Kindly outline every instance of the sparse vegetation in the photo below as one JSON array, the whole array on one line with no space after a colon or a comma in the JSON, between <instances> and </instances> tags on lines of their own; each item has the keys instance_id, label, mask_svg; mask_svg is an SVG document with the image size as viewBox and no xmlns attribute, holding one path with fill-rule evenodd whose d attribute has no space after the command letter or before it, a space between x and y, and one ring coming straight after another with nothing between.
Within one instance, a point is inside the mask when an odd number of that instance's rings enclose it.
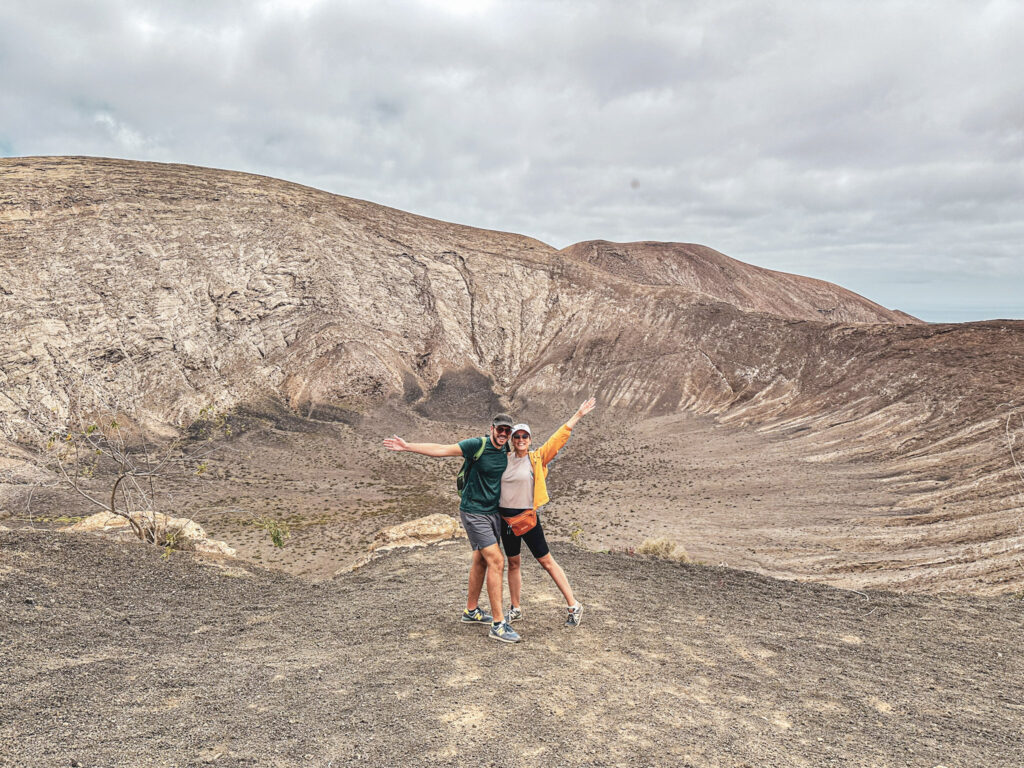
<instances>
[{"instance_id":1,"label":"sparse vegetation","mask_svg":"<svg viewBox=\"0 0 1024 768\"><path fill-rule=\"evenodd\" d=\"M275 547L283 549L285 540L291 537L289 525L286 521L268 517L260 517L251 521L251 524L260 529L266 531Z\"/></svg>"},{"instance_id":2,"label":"sparse vegetation","mask_svg":"<svg viewBox=\"0 0 1024 768\"><path fill-rule=\"evenodd\" d=\"M168 523L172 506L161 486L172 478L199 478L210 468L208 458L214 449L214 440L227 432L227 413L210 408L202 409L197 419L185 426L178 437L162 442L156 441L141 421L124 408L92 418L93 413L80 409L74 409L66 424L50 433L42 452L43 462L80 496L114 516L124 518L140 540L171 550L181 544L180 530L171 528Z\"/></svg>"},{"instance_id":3,"label":"sparse vegetation","mask_svg":"<svg viewBox=\"0 0 1024 768\"><path fill-rule=\"evenodd\" d=\"M140 405L144 401L140 373L128 351L123 349L117 359L100 372L80 370L68 362L62 370L62 381L67 400L65 409L31 409L24 418L40 436L38 463L80 497L114 517L123 519L138 539L165 549L165 553L184 544L181 519L170 523L180 506L169 490L173 486L205 482L218 472L211 472L211 460L220 438L230 435L229 411L208 404L194 418L180 423L170 436L160 431ZM109 387L109 380L120 380L119 387Z\"/></svg>"},{"instance_id":4,"label":"sparse vegetation","mask_svg":"<svg viewBox=\"0 0 1024 768\"><path fill-rule=\"evenodd\" d=\"M638 547L634 550L635 554L652 556L660 559L673 560L681 562L690 562L691 559L685 549L677 543L665 537L659 537L655 538L648 538Z\"/></svg>"},{"instance_id":5,"label":"sparse vegetation","mask_svg":"<svg viewBox=\"0 0 1024 768\"><path fill-rule=\"evenodd\" d=\"M570 534L570 539L573 544L582 546L584 543L584 539L585 533L583 528L579 524L574 522L572 525L573 528Z\"/></svg>"}]
</instances>

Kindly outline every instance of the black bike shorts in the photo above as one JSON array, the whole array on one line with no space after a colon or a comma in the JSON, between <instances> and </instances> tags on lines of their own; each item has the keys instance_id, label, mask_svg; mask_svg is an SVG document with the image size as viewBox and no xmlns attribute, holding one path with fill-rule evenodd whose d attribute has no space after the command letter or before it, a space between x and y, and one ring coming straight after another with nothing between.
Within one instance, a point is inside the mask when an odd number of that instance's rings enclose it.
<instances>
[{"instance_id":1,"label":"black bike shorts","mask_svg":"<svg viewBox=\"0 0 1024 768\"><path fill-rule=\"evenodd\" d=\"M550 550L546 541L539 516L536 525L521 536L515 534L507 523L502 520L501 531L502 544L506 557L520 556L522 542L525 541L530 551L536 559L543 557L548 554ZM524 511L515 509L499 508L499 513L503 516L514 516Z\"/></svg>"}]
</instances>

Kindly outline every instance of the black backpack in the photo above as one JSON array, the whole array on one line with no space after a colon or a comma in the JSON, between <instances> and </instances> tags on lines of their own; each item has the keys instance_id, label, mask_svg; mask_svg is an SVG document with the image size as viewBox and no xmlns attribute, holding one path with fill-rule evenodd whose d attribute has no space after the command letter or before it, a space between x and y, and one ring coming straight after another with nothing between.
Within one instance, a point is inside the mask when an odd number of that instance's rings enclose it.
<instances>
[{"instance_id":1,"label":"black backpack","mask_svg":"<svg viewBox=\"0 0 1024 768\"><path fill-rule=\"evenodd\" d=\"M472 466L480 457L484 451L487 443L488 438L486 436L481 439L480 447L473 456L465 459L461 469L457 476L456 480L457 490L461 498L468 482L469 471Z\"/></svg>"}]
</instances>

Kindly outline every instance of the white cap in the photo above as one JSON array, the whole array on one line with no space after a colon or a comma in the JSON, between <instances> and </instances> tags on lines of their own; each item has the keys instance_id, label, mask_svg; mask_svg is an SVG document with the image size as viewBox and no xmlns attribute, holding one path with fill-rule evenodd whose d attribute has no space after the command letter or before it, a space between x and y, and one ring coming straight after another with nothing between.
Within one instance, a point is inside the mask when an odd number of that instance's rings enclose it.
<instances>
[{"instance_id":1,"label":"white cap","mask_svg":"<svg viewBox=\"0 0 1024 768\"><path fill-rule=\"evenodd\" d=\"M515 433L520 431L524 431L532 437L532 433L528 424L520 423L513 426L511 434L515 434Z\"/></svg>"}]
</instances>

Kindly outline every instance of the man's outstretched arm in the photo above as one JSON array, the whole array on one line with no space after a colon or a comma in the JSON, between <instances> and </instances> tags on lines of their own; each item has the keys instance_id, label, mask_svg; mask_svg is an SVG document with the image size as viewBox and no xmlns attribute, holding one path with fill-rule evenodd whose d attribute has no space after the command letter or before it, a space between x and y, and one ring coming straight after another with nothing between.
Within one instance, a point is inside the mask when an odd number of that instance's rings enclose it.
<instances>
[{"instance_id":1,"label":"man's outstretched arm","mask_svg":"<svg viewBox=\"0 0 1024 768\"><path fill-rule=\"evenodd\" d=\"M451 457L462 456L462 451L458 444L447 445L432 443L408 443L396 435L395 435L389 438L384 439L383 444L388 450L397 451L407 451L434 457Z\"/></svg>"}]
</instances>

